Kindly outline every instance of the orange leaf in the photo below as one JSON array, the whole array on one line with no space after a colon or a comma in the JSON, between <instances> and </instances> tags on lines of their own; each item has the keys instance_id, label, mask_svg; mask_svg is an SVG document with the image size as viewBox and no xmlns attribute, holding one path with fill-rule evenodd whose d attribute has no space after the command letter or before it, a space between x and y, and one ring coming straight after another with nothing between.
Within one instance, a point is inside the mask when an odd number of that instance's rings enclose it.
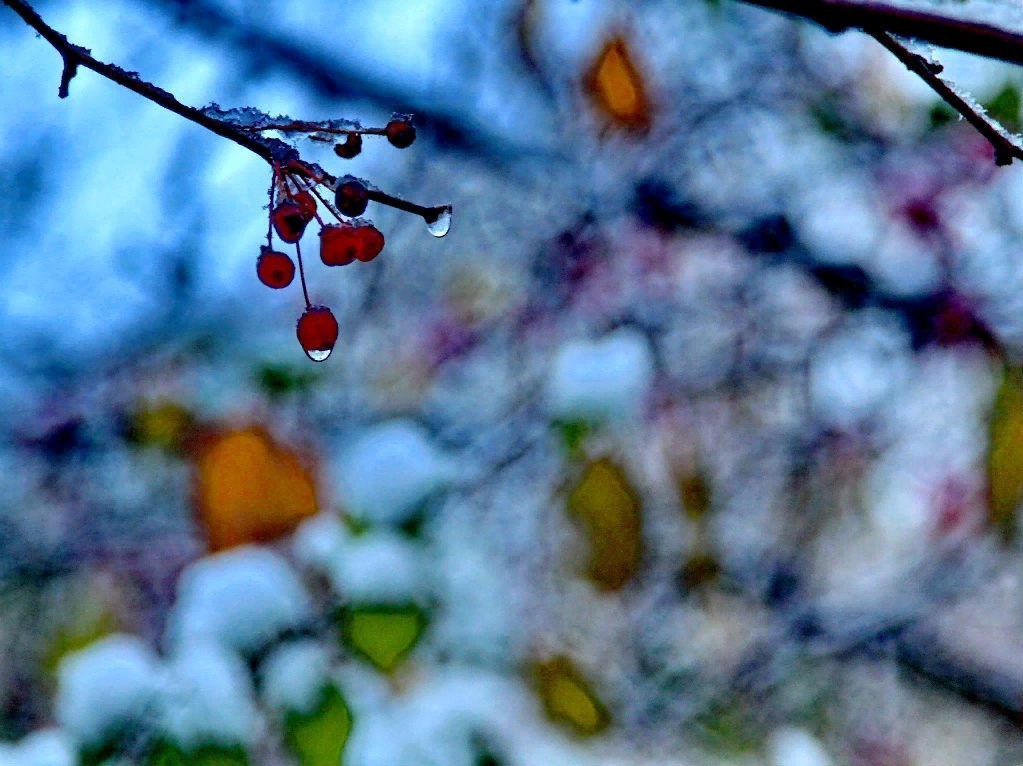
<instances>
[{"instance_id":1,"label":"orange leaf","mask_svg":"<svg viewBox=\"0 0 1023 766\"><path fill-rule=\"evenodd\" d=\"M317 512L315 486L311 476L293 453L274 444L269 435L258 426L219 434L198 455L197 495L199 515L212 551L247 543L271 540L293 530L301 520Z\"/></svg>"},{"instance_id":2,"label":"orange leaf","mask_svg":"<svg viewBox=\"0 0 1023 766\"><path fill-rule=\"evenodd\" d=\"M634 64L622 37L616 36L606 43L586 78L586 87L598 107L615 123L632 130L645 130L650 124L650 107L641 75Z\"/></svg>"}]
</instances>

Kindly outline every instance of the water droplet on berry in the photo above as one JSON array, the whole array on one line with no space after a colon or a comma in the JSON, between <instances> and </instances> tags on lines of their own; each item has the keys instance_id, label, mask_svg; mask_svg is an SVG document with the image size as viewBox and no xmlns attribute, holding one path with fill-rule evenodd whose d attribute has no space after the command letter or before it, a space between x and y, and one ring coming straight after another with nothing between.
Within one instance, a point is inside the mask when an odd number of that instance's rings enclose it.
<instances>
[{"instance_id":1,"label":"water droplet on berry","mask_svg":"<svg viewBox=\"0 0 1023 766\"><path fill-rule=\"evenodd\" d=\"M326 361L332 353L332 349L318 349L314 350L306 350L307 356L312 360L318 362Z\"/></svg>"},{"instance_id":2,"label":"water droplet on berry","mask_svg":"<svg viewBox=\"0 0 1023 766\"><path fill-rule=\"evenodd\" d=\"M324 361L330 356L337 339L339 330L338 324L330 309L324 306L310 306L299 318L296 329L298 339L307 356L312 360L318 362Z\"/></svg>"},{"instance_id":3,"label":"water droplet on berry","mask_svg":"<svg viewBox=\"0 0 1023 766\"><path fill-rule=\"evenodd\" d=\"M434 236L439 238L445 236L450 230L452 215L452 208L449 204L441 207L435 208L423 218L426 220L428 231Z\"/></svg>"}]
</instances>

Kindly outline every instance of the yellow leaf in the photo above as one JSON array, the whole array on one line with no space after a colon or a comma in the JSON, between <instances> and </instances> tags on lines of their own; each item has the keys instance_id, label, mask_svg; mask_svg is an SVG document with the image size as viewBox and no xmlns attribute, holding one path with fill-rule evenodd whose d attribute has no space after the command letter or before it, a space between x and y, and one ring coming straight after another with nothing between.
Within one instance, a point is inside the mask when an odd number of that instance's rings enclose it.
<instances>
[{"instance_id":1,"label":"yellow leaf","mask_svg":"<svg viewBox=\"0 0 1023 766\"><path fill-rule=\"evenodd\" d=\"M582 522L590 548L589 578L604 590L617 590L636 572L641 554L640 527L640 508L638 500L621 469L605 457L592 462L586 467L580 480L569 496L567 504L569 513Z\"/></svg>"},{"instance_id":2,"label":"yellow leaf","mask_svg":"<svg viewBox=\"0 0 1023 766\"><path fill-rule=\"evenodd\" d=\"M988 472L991 524L1009 535L1014 527L1016 509L1020 501L1023 488L1023 369L1016 367L1006 367L995 398L990 427L990 440L987 464Z\"/></svg>"},{"instance_id":3,"label":"yellow leaf","mask_svg":"<svg viewBox=\"0 0 1023 766\"><path fill-rule=\"evenodd\" d=\"M609 724L609 717L606 710L566 657L556 657L534 666L533 673L546 713L554 721L567 724L579 734L590 735L600 732Z\"/></svg>"}]
</instances>

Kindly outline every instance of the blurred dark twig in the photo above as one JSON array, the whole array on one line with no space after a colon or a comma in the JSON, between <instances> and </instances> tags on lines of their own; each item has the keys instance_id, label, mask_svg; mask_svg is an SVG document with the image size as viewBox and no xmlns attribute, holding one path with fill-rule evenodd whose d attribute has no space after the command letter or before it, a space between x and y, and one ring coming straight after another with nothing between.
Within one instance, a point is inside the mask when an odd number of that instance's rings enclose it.
<instances>
[{"instance_id":1,"label":"blurred dark twig","mask_svg":"<svg viewBox=\"0 0 1023 766\"><path fill-rule=\"evenodd\" d=\"M922 40L938 46L962 51L1023 66L1023 35L991 24L950 17L939 13L910 9L879 2L865 2L861 0L741 0L747 3L775 10L814 21L832 32L840 32L849 29L881 29L898 36Z\"/></svg>"}]
</instances>

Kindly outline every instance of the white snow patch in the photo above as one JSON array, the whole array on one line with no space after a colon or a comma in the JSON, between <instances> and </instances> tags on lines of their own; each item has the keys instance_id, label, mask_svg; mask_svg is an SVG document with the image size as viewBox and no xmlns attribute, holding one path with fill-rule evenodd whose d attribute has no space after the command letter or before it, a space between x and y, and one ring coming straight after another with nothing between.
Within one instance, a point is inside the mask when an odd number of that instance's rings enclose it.
<instances>
[{"instance_id":1,"label":"white snow patch","mask_svg":"<svg viewBox=\"0 0 1023 766\"><path fill-rule=\"evenodd\" d=\"M380 522L400 523L408 518L429 495L453 482L458 474L456 461L436 446L423 427L409 420L398 419L373 426L353 442L342 454L334 466L334 473L344 507L354 516Z\"/></svg>"},{"instance_id":2,"label":"white snow patch","mask_svg":"<svg viewBox=\"0 0 1023 766\"><path fill-rule=\"evenodd\" d=\"M157 693L159 680L158 670L159 662L155 652L138 637L115 633L63 658L58 669L58 684L54 707L56 721L84 745L96 745L122 727L141 720L148 713Z\"/></svg>"},{"instance_id":3,"label":"white snow patch","mask_svg":"<svg viewBox=\"0 0 1023 766\"><path fill-rule=\"evenodd\" d=\"M322 644L312 639L288 643L277 648L266 658L261 669L263 699L270 709L281 712L295 711L301 713L309 713L314 709L328 680L329 654Z\"/></svg>"},{"instance_id":4,"label":"white snow patch","mask_svg":"<svg viewBox=\"0 0 1023 766\"><path fill-rule=\"evenodd\" d=\"M867 182L853 175L843 178L837 175L824 184L810 187L795 206L798 236L818 261L833 264L857 264L867 260L881 237L882 218L874 191Z\"/></svg>"},{"instance_id":5,"label":"white snow patch","mask_svg":"<svg viewBox=\"0 0 1023 766\"><path fill-rule=\"evenodd\" d=\"M168 619L169 646L176 646L199 639L211 640L237 651L253 651L286 629L298 626L311 615L311 603L294 570L281 556L267 549L254 546L243 546L209 556L194 562L182 572L178 586L178 599Z\"/></svg>"},{"instance_id":6,"label":"white snow patch","mask_svg":"<svg viewBox=\"0 0 1023 766\"><path fill-rule=\"evenodd\" d=\"M882 289L893 295L901 297L922 296L933 292L940 288L943 274L935 252L905 224L893 221L886 229L877 248L870 259L869 271Z\"/></svg>"},{"instance_id":7,"label":"white snow patch","mask_svg":"<svg viewBox=\"0 0 1023 766\"><path fill-rule=\"evenodd\" d=\"M375 710L363 711L355 719L351 737L346 746L346 762L352 766L414 766L418 764L444 764L448 766L471 766L474 756L473 735L493 735L495 740L516 750L528 751L538 735L544 733L543 725L538 722L536 705L532 695L520 683L480 670L451 670L436 672L424 678L403 696L386 701ZM521 762L516 751L508 754L511 762Z\"/></svg>"},{"instance_id":8,"label":"white snow patch","mask_svg":"<svg viewBox=\"0 0 1023 766\"><path fill-rule=\"evenodd\" d=\"M350 535L337 515L329 511L323 511L310 518L303 521L295 532L292 539L292 551L297 560L303 565L321 572L326 571L334 559L340 554Z\"/></svg>"},{"instance_id":9,"label":"white snow patch","mask_svg":"<svg viewBox=\"0 0 1023 766\"><path fill-rule=\"evenodd\" d=\"M183 748L187 750L209 743L229 745L253 745L263 733L264 723L256 707L248 669L237 655L211 642L197 641L180 646L167 665L164 690L161 696L160 727Z\"/></svg>"},{"instance_id":10,"label":"white snow patch","mask_svg":"<svg viewBox=\"0 0 1023 766\"><path fill-rule=\"evenodd\" d=\"M616 420L639 414L653 378L654 368L653 355L646 337L636 330L624 328L615 331L596 341L576 340L567 342L556 353L547 388L548 411L554 418L581 419Z\"/></svg>"},{"instance_id":11,"label":"white snow patch","mask_svg":"<svg viewBox=\"0 0 1023 766\"><path fill-rule=\"evenodd\" d=\"M416 543L390 531L376 529L353 537L330 563L326 573L336 591L350 600L369 601L398 602L425 596L428 582L420 548Z\"/></svg>"},{"instance_id":12,"label":"white snow patch","mask_svg":"<svg viewBox=\"0 0 1023 766\"><path fill-rule=\"evenodd\" d=\"M815 415L825 424L845 430L851 429L875 413L893 391L905 381L909 370L909 334L894 317L882 311L867 310L851 316L834 334L823 342L810 359L809 386L811 407Z\"/></svg>"},{"instance_id":13,"label":"white snow patch","mask_svg":"<svg viewBox=\"0 0 1023 766\"><path fill-rule=\"evenodd\" d=\"M14 766L76 766L78 762L77 752L67 733L60 728L53 727L35 731L25 737L13 746L5 746L0 752L0 764Z\"/></svg>"},{"instance_id":14,"label":"white snow patch","mask_svg":"<svg viewBox=\"0 0 1023 766\"><path fill-rule=\"evenodd\" d=\"M830 766L833 762L821 743L812 735L803 729L792 727L785 727L772 732L767 744L768 755L772 766Z\"/></svg>"}]
</instances>

